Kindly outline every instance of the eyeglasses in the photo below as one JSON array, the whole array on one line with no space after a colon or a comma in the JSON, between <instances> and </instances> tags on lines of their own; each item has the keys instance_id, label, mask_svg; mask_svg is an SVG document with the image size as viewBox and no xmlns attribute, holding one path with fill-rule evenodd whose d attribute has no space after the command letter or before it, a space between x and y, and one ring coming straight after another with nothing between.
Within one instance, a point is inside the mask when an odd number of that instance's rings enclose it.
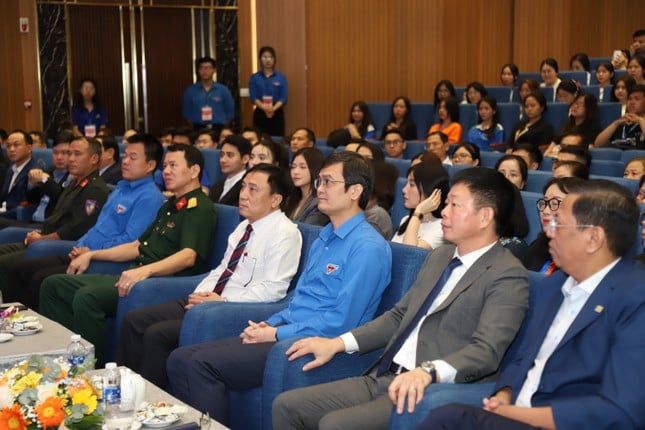
<instances>
[{"instance_id":1,"label":"eyeglasses","mask_svg":"<svg viewBox=\"0 0 645 430\"><path fill-rule=\"evenodd\" d=\"M314 180L314 186L316 189L320 187L329 188L332 184L337 183L346 183L345 181L335 180L334 180L330 178L323 178L319 177Z\"/></svg>"},{"instance_id":2,"label":"eyeglasses","mask_svg":"<svg viewBox=\"0 0 645 430\"><path fill-rule=\"evenodd\" d=\"M457 154L453 154L452 158L455 159L459 160L463 160L472 158L472 156L468 153L455 153Z\"/></svg>"},{"instance_id":3,"label":"eyeglasses","mask_svg":"<svg viewBox=\"0 0 645 430\"><path fill-rule=\"evenodd\" d=\"M589 228L596 227L595 225L589 224L558 224L557 221L557 215L555 214L554 213L550 220L547 228L548 228L549 233L554 234L557 228L575 227L580 229L581 228Z\"/></svg>"},{"instance_id":4,"label":"eyeglasses","mask_svg":"<svg viewBox=\"0 0 645 430\"><path fill-rule=\"evenodd\" d=\"M536 204L538 211L542 212L543 211L548 207L551 211L555 211L554 212L558 210L562 202L562 200L556 197L550 199L546 199L542 198L537 200Z\"/></svg>"},{"instance_id":5,"label":"eyeglasses","mask_svg":"<svg viewBox=\"0 0 645 430\"><path fill-rule=\"evenodd\" d=\"M384 141L384 145L387 146L392 146L397 145L402 143L402 140L393 140L389 141Z\"/></svg>"}]
</instances>

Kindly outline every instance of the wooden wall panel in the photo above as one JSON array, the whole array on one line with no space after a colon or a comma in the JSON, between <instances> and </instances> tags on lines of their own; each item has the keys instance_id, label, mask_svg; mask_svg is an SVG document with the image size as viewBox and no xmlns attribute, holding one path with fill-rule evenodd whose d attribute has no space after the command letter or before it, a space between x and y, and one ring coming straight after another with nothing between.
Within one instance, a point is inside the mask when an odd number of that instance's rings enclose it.
<instances>
[{"instance_id":1,"label":"wooden wall panel","mask_svg":"<svg viewBox=\"0 0 645 430\"><path fill-rule=\"evenodd\" d=\"M394 2L386 0L378 0L370 2L335 0L316 0L308 2L307 17L307 100L308 124L321 137L325 137L333 129L346 125L350 106L355 100L375 101L392 99L405 89L404 81L396 78L402 70L399 60L400 49L397 45Z\"/></svg>"},{"instance_id":2,"label":"wooden wall panel","mask_svg":"<svg viewBox=\"0 0 645 430\"><path fill-rule=\"evenodd\" d=\"M36 14L35 0L3 1L0 7L0 50L3 54L3 61L0 61L0 92L2 99L0 106L0 127L8 131L17 128L22 128L28 130L38 130L42 128L40 96L38 77L37 21ZM19 17L29 17L29 33L19 33ZM26 111L23 102L27 99L32 101L32 108Z\"/></svg>"},{"instance_id":3,"label":"wooden wall panel","mask_svg":"<svg viewBox=\"0 0 645 430\"><path fill-rule=\"evenodd\" d=\"M256 0L257 14L257 46L270 45L276 50L277 60L277 69L284 73L288 80L288 103L285 109L286 125L287 132L292 129L307 124L307 89L306 75L307 61L305 49L306 30L305 25L305 2L301 0ZM245 88L248 84L249 75L239 77ZM244 103L249 103L248 98L244 98Z\"/></svg>"}]
</instances>

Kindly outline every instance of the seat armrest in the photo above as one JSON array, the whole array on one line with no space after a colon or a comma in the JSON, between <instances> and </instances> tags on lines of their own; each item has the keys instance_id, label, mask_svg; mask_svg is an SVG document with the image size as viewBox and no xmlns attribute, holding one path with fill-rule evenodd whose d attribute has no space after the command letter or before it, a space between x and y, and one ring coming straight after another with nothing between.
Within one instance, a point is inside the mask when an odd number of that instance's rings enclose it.
<instances>
[{"instance_id":1,"label":"seat armrest","mask_svg":"<svg viewBox=\"0 0 645 430\"><path fill-rule=\"evenodd\" d=\"M190 309L186 314L183 321L180 337L180 346L238 336L248 324L248 320L263 321L286 307L293 293L289 293L286 297L277 302L269 303L210 302L201 304Z\"/></svg>"}]
</instances>

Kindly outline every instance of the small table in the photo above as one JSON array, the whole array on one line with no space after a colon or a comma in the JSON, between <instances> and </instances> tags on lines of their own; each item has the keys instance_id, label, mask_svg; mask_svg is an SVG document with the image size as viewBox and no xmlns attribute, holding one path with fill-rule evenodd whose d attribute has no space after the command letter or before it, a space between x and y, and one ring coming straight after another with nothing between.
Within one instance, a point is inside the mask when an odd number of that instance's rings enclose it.
<instances>
[{"instance_id":1,"label":"small table","mask_svg":"<svg viewBox=\"0 0 645 430\"><path fill-rule=\"evenodd\" d=\"M184 405L187 407L187 411L181 418L181 420L173 425L185 424L193 422L200 424L201 412L189 406L149 381L144 378L145 382L145 396L144 401L151 403L156 403L161 401L175 405ZM229 428L212 419L211 420L211 424L208 430L225 430ZM104 371L104 369L96 369L88 372L88 375L101 375ZM148 427L143 426L141 430L148 430ZM163 428L158 429L163 430Z\"/></svg>"},{"instance_id":2,"label":"small table","mask_svg":"<svg viewBox=\"0 0 645 430\"><path fill-rule=\"evenodd\" d=\"M60 324L45 317L32 310L19 311L26 316L34 316L38 318L43 327L40 331L32 335L16 336L4 343L0 343L0 371L5 370L28 358L33 355L40 355L55 358L61 356L65 356L67 348L70 342L70 338L74 333ZM87 351L87 360L93 360L94 356L94 346L90 343L83 339L82 342Z\"/></svg>"}]
</instances>

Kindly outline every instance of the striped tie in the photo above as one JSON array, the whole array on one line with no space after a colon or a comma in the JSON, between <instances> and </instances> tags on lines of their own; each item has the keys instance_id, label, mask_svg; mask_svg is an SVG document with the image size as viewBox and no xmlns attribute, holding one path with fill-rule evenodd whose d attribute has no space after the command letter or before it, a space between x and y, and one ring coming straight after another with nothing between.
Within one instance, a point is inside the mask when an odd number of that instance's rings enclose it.
<instances>
[{"instance_id":1,"label":"striped tie","mask_svg":"<svg viewBox=\"0 0 645 430\"><path fill-rule=\"evenodd\" d=\"M243 254L253 228L251 224L248 224L245 232L238 243L229 260L227 267L221 275L213 291L218 294L221 294L231 276L234 272L240 259Z\"/></svg>"}]
</instances>

